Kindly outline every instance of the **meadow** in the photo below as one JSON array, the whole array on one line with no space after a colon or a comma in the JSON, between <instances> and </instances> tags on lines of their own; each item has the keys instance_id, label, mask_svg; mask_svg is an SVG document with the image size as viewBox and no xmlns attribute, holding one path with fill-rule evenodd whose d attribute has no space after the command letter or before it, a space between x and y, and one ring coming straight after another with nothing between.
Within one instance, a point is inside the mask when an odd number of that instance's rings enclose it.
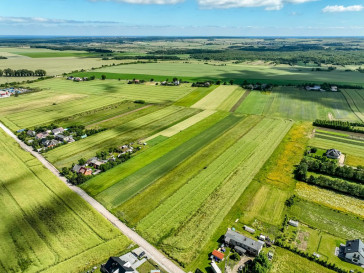
<instances>
[{"instance_id":1,"label":"meadow","mask_svg":"<svg viewBox=\"0 0 364 273\"><path fill-rule=\"evenodd\" d=\"M50 172L42 166L40 162L22 149L0 129L0 159L2 163L0 167L1 179L0 203L2 223L1 228L0 269L4 272L37 272L41 271L48 272L80 272L104 260L110 255L114 255L121 252L127 248L131 242L76 194L69 189Z\"/></svg>"},{"instance_id":2,"label":"meadow","mask_svg":"<svg viewBox=\"0 0 364 273\"><path fill-rule=\"evenodd\" d=\"M94 71L100 73L110 73L115 74L115 77L120 77L125 74L132 78L132 75L142 77L149 75L149 78L154 76L166 78L177 76L187 80L192 79L197 79L228 80L232 79L240 83L244 80L251 80L278 83L304 83L308 81L319 83L327 82L332 83L343 83L363 85L364 81L360 73L355 71L349 72L345 72L339 69L331 72L321 71L311 71L311 67L281 65L277 65L266 63L260 64L244 63L234 64L225 62L220 64L191 61L187 63L177 62L163 62L155 63L133 64L122 66L101 68Z\"/></svg>"},{"instance_id":3,"label":"meadow","mask_svg":"<svg viewBox=\"0 0 364 273\"><path fill-rule=\"evenodd\" d=\"M364 91L362 90L357 90L353 89L355 90L342 90L342 92L347 100L352 110L361 121L364 122Z\"/></svg>"}]
</instances>

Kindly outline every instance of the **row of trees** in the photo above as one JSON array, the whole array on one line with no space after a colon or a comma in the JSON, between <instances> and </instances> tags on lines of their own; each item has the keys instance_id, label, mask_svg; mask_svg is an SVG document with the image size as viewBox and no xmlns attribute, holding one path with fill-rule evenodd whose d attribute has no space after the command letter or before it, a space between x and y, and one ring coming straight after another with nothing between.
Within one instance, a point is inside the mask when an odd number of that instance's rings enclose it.
<instances>
[{"instance_id":1,"label":"row of trees","mask_svg":"<svg viewBox=\"0 0 364 273\"><path fill-rule=\"evenodd\" d=\"M37 76L42 77L46 76L46 71L42 69L38 69L34 71L26 69L12 70L14 69L6 68L8 69L0 70L0 76L11 77L20 77Z\"/></svg>"},{"instance_id":2,"label":"row of trees","mask_svg":"<svg viewBox=\"0 0 364 273\"><path fill-rule=\"evenodd\" d=\"M326 160L321 160L310 158L311 159L306 158L302 159L301 164L307 164L307 170L310 171L337 177L352 180L364 184L364 167L358 166L356 169L349 166L338 166L336 162L332 160L327 160L327 158L323 156Z\"/></svg>"},{"instance_id":3,"label":"row of trees","mask_svg":"<svg viewBox=\"0 0 364 273\"><path fill-rule=\"evenodd\" d=\"M355 132L364 133L364 129L356 128L357 127L364 127L364 123L354 123L346 121L332 120L320 120L318 119L313 122L314 127L315 126L316 126L334 129L346 131Z\"/></svg>"},{"instance_id":4,"label":"row of trees","mask_svg":"<svg viewBox=\"0 0 364 273\"><path fill-rule=\"evenodd\" d=\"M309 169L307 162L303 161L297 166L295 173L297 179L308 183L314 185L329 189L331 189L351 195L357 197L364 198L364 185L349 182L344 180L338 179L332 179L322 176L316 177L312 175L307 178L307 173Z\"/></svg>"}]
</instances>

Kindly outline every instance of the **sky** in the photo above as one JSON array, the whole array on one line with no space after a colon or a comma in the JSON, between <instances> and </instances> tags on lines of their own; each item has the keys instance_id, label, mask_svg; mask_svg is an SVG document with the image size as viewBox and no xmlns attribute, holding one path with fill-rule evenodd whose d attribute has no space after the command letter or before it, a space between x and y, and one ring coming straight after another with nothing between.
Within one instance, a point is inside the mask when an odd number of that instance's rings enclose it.
<instances>
[{"instance_id":1,"label":"sky","mask_svg":"<svg viewBox=\"0 0 364 273\"><path fill-rule=\"evenodd\" d=\"M0 0L0 35L33 35L78 36L282 36L364 36L364 0Z\"/></svg>"}]
</instances>

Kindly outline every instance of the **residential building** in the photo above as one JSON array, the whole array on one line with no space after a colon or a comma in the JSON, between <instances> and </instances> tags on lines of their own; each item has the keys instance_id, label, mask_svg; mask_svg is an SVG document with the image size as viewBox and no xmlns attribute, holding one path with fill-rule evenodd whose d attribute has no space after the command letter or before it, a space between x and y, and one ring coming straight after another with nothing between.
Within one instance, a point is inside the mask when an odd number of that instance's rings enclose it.
<instances>
[{"instance_id":1,"label":"residential building","mask_svg":"<svg viewBox=\"0 0 364 273\"><path fill-rule=\"evenodd\" d=\"M218 261L222 261L224 258L224 254L221 252L217 250L213 250L212 255L214 259Z\"/></svg>"},{"instance_id":2,"label":"residential building","mask_svg":"<svg viewBox=\"0 0 364 273\"><path fill-rule=\"evenodd\" d=\"M58 128L54 129L53 128L52 132L55 136L56 135L60 134L64 132L64 129L61 127Z\"/></svg>"},{"instance_id":3,"label":"residential building","mask_svg":"<svg viewBox=\"0 0 364 273\"><path fill-rule=\"evenodd\" d=\"M81 167L79 171L79 173L81 173L85 175L85 176L92 175L92 169L84 167Z\"/></svg>"},{"instance_id":4,"label":"residential building","mask_svg":"<svg viewBox=\"0 0 364 273\"><path fill-rule=\"evenodd\" d=\"M328 151L327 149L326 156L329 158L336 159L340 158L341 154L342 153L338 150L334 149L329 149Z\"/></svg>"},{"instance_id":5,"label":"residential building","mask_svg":"<svg viewBox=\"0 0 364 273\"><path fill-rule=\"evenodd\" d=\"M359 239L355 239L357 240L351 240L347 241L345 245L340 245L339 250L339 257L351 263L359 265L359 266L364 265L364 243Z\"/></svg>"},{"instance_id":6,"label":"residential building","mask_svg":"<svg viewBox=\"0 0 364 273\"><path fill-rule=\"evenodd\" d=\"M33 130L28 130L27 133L27 135L34 137L36 134L37 133Z\"/></svg>"},{"instance_id":7,"label":"residential building","mask_svg":"<svg viewBox=\"0 0 364 273\"><path fill-rule=\"evenodd\" d=\"M132 265L128 262L122 260L118 257L110 257L106 264L102 265L100 269L102 273L133 273L136 271L130 266Z\"/></svg>"},{"instance_id":8,"label":"residential building","mask_svg":"<svg viewBox=\"0 0 364 273\"><path fill-rule=\"evenodd\" d=\"M225 235L225 243L233 247L237 246L242 248L244 249L251 254L257 256L263 248L264 242L258 241L255 240L238 233L229 229L228 230Z\"/></svg>"}]
</instances>

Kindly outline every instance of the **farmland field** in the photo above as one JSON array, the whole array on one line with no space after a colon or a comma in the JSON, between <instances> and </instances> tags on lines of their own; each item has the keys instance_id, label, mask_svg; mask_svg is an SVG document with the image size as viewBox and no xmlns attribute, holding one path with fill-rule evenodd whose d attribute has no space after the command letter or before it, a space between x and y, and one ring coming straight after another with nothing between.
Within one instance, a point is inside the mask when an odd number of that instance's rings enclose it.
<instances>
[{"instance_id":1,"label":"farmland field","mask_svg":"<svg viewBox=\"0 0 364 273\"><path fill-rule=\"evenodd\" d=\"M206 96L197 102L193 105L191 107L195 108L206 109L215 110L219 109L221 110L225 110L225 108L229 106L229 100L227 104L228 105L224 105L225 100L229 99L229 98L237 88L237 86L220 86L214 90ZM236 99L228 110L233 106L238 99L234 94L233 99L236 98Z\"/></svg>"},{"instance_id":2,"label":"farmland field","mask_svg":"<svg viewBox=\"0 0 364 273\"><path fill-rule=\"evenodd\" d=\"M357 72L346 72L339 70L328 73L323 71L321 72L312 72L310 68L300 67L291 67L287 65L274 65L266 64L256 65L247 63L218 65L213 64L195 63L164 62L162 63L133 64L122 66L102 68L94 71L97 72L104 72L120 74L129 74L131 78L140 75L167 76L178 76L184 78L219 79L228 80L233 79L237 80L246 79L263 80L277 82L307 82L308 79L313 82L327 82L336 83L363 84L364 82L361 74Z\"/></svg>"},{"instance_id":3,"label":"farmland field","mask_svg":"<svg viewBox=\"0 0 364 273\"><path fill-rule=\"evenodd\" d=\"M344 97L341 93L327 92L315 92L302 90L292 87L276 87L272 92L252 91L239 107L236 111L237 113L254 114L261 114L274 117L289 118L296 120L304 120L311 121L317 119L329 119L329 114L334 115L335 119L340 119L352 121L359 121L357 116L353 113Z\"/></svg>"},{"instance_id":4,"label":"farmland field","mask_svg":"<svg viewBox=\"0 0 364 273\"><path fill-rule=\"evenodd\" d=\"M343 90L342 92L347 100L352 110L361 121L364 122L364 91L362 90Z\"/></svg>"},{"instance_id":5,"label":"farmland field","mask_svg":"<svg viewBox=\"0 0 364 273\"><path fill-rule=\"evenodd\" d=\"M49 171L30 155L24 151L0 129L0 170L1 174L0 211L2 221L1 230L0 267L2 272L33 272L46 271L53 272L58 271L62 268L63 272L78 272L86 269L94 264L102 261L110 255L114 255L123 251L131 242L124 236L75 193L70 190ZM78 259L84 260L81 264Z\"/></svg>"}]
</instances>

